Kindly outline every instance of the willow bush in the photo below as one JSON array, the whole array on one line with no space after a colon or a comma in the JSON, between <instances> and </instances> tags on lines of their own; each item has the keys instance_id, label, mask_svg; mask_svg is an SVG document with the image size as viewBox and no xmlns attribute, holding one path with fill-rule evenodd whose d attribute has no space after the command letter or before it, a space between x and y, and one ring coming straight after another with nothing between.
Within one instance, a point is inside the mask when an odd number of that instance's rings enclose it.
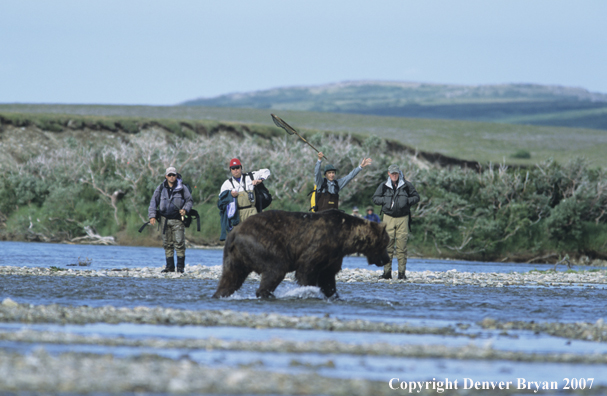
<instances>
[{"instance_id":1,"label":"willow bush","mask_svg":"<svg viewBox=\"0 0 607 396\"><path fill-rule=\"evenodd\" d=\"M182 137L163 134L151 130L132 135L128 140L110 139L82 144L67 137L60 149L30 154L14 151L11 156L1 152L4 165L0 169L0 219L6 219L5 238L16 238L29 232L43 234L56 239L68 239L84 234L83 226L91 226L103 235L121 235L121 242L138 243L137 227L147 219L147 209L151 195L161 181L166 167L175 166L192 188L195 207L203 216L203 233L188 231L188 239L198 243L216 243L219 236L219 218L216 203L220 186L229 175L227 164L231 157L241 158L245 172L268 167L273 174L265 183L275 198L270 209L307 211L309 207L308 193L313 189L313 170L318 156L308 146L288 136L267 138L246 134L243 139L224 133L206 136ZM365 169L340 194L342 208L370 205L372 195L380 183L387 181L387 166L393 162L401 166L420 194L421 200L413 212L411 249L419 254L476 259L522 259L559 254L604 256L607 249L607 176L604 170L593 169L582 159L565 164L548 161L529 168L510 168L504 165L489 165L482 169L437 168L419 161L415 156L388 150L385 140L372 136L361 141L345 135L328 135L320 133L309 137L310 142L323 151L338 170L338 177L346 175L365 157L373 157L373 164Z\"/></svg>"}]
</instances>

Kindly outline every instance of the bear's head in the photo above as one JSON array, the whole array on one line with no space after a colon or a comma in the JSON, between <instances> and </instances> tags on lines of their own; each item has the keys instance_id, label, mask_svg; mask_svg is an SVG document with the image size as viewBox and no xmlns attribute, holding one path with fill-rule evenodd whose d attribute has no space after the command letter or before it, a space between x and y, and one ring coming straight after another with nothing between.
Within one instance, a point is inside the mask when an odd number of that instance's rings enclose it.
<instances>
[{"instance_id":1,"label":"bear's head","mask_svg":"<svg viewBox=\"0 0 607 396\"><path fill-rule=\"evenodd\" d=\"M389 243L389 236L386 230L385 224L371 222L367 221L367 226L370 227L370 233L373 235L372 240L376 241L364 252L370 266L371 265L384 266L390 262L390 257L387 250L387 247Z\"/></svg>"}]
</instances>

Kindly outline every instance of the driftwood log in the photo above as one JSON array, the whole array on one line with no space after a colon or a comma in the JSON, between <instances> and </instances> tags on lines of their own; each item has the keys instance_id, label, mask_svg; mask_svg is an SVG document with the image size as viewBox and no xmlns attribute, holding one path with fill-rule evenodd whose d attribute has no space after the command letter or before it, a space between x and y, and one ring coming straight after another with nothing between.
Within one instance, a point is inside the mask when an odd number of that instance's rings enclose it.
<instances>
[{"instance_id":1,"label":"driftwood log","mask_svg":"<svg viewBox=\"0 0 607 396\"><path fill-rule=\"evenodd\" d=\"M95 233L90 226L85 226L84 229L87 235L86 236L78 237L71 239L70 242L79 243L85 243L103 245L116 245L115 238L112 236L107 236L105 237Z\"/></svg>"}]
</instances>

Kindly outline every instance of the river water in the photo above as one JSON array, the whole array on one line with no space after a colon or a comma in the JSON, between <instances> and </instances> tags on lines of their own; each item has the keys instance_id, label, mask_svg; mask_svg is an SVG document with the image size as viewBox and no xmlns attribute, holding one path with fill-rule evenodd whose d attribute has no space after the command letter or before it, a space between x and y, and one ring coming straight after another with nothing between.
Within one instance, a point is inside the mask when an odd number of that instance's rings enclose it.
<instances>
[{"instance_id":1,"label":"river water","mask_svg":"<svg viewBox=\"0 0 607 396\"><path fill-rule=\"evenodd\" d=\"M305 341L331 340L355 344L378 342L399 345L490 346L497 350L544 354L552 353L607 354L607 343L572 340L524 331L501 332L482 329L477 323L487 317L503 321L592 322L606 317L607 288L514 286L504 287L452 286L441 284L338 282L339 300L326 300L316 288L302 288L291 282L283 282L276 291L276 300L261 300L254 297L258 281L247 280L234 297L217 300L211 298L218 280L188 279L187 275L181 278L161 278L0 275L0 301L9 298L19 303L100 307L108 305L131 308L141 306L201 310L228 310L252 313L274 313L293 316L327 316L348 320L362 319L371 321L432 326L466 326L462 333L475 333L474 338L422 334L418 335L267 328L259 329L232 327L174 326L96 323L83 325L0 323L0 332L15 332L23 329L107 337L201 339L213 337L228 340L282 340ZM562 382L564 378L594 377L596 385L607 385L606 367L602 365L423 358L419 359L382 356L358 356L327 354L304 354L239 351L221 351L157 349L111 346L47 344L3 341L0 345L2 349L25 353L42 346L50 353L59 353L65 350L126 356L151 353L176 359L185 353L199 363L234 367L253 363L268 371L295 373L309 369L325 377L357 378L388 382L391 378L406 376L420 380L436 377L471 378L502 381L520 377ZM163 267L163 249L155 248L0 242L0 266L61 268L75 271L151 267ZM407 271L449 271L480 273L505 273L552 269L554 265L474 262L428 259L409 259ZM221 266L222 250L187 249L186 265ZM380 269L368 266L365 257L345 257L344 268Z\"/></svg>"}]
</instances>

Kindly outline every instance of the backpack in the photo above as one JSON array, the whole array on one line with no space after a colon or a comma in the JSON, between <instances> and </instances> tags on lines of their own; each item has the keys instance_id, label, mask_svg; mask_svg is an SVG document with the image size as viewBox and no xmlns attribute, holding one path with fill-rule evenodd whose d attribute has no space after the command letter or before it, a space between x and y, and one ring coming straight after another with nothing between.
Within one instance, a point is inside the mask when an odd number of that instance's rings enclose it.
<instances>
[{"instance_id":1,"label":"backpack","mask_svg":"<svg viewBox=\"0 0 607 396\"><path fill-rule=\"evenodd\" d=\"M267 208L271 203L273 198L266 186L262 182L254 186L254 190L256 197L256 206L258 213Z\"/></svg>"},{"instance_id":2,"label":"backpack","mask_svg":"<svg viewBox=\"0 0 607 396\"><path fill-rule=\"evenodd\" d=\"M177 178L175 179L180 179L182 180L182 184L187 188L189 193L192 194L192 190L189 184L184 182L182 178L181 174L177 173ZM160 186L160 193L162 193L162 191L164 188L164 179ZM181 193L183 197L183 192L181 192Z\"/></svg>"},{"instance_id":3,"label":"backpack","mask_svg":"<svg viewBox=\"0 0 607 396\"><path fill-rule=\"evenodd\" d=\"M187 213L186 214L183 222L185 227L188 228L191 224L193 219L196 219L197 223L197 230L199 233L201 229L200 226L200 216L198 212L194 209L192 209Z\"/></svg>"}]
</instances>

